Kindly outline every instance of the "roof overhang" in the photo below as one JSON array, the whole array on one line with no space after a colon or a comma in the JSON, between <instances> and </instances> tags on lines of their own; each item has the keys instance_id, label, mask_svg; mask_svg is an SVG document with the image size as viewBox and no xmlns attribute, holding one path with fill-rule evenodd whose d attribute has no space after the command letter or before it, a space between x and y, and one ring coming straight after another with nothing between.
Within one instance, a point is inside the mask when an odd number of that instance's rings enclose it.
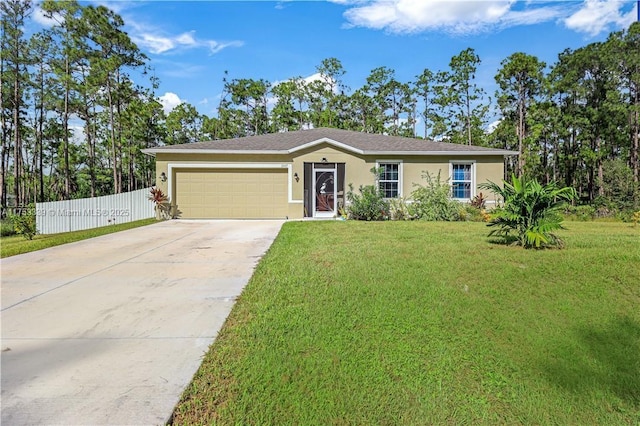
<instances>
[{"instance_id":1,"label":"roof overhang","mask_svg":"<svg viewBox=\"0 0 640 426\"><path fill-rule=\"evenodd\" d=\"M509 156L518 155L518 153L514 151L496 150L489 151L363 151L363 155L393 155L400 156L398 155L417 156Z\"/></svg>"},{"instance_id":2,"label":"roof overhang","mask_svg":"<svg viewBox=\"0 0 640 426\"><path fill-rule=\"evenodd\" d=\"M277 155L285 155L289 154L289 150L231 150L209 149L164 149L149 148L141 150L141 152L147 155L154 156L157 154L213 154L245 154L243 155L252 154Z\"/></svg>"},{"instance_id":3,"label":"roof overhang","mask_svg":"<svg viewBox=\"0 0 640 426\"><path fill-rule=\"evenodd\" d=\"M324 143L346 151L361 155L428 156L511 156L518 155L516 151L500 150L488 150L476 151L472 150L450 151L396 151L364 150L349 145L329 138L324 137L286 150L266 150L232 149L227 150L221 149L174 148L149 148L141 150L144 154L153 156L159 153L166 154L220 154L243 155L287 155L317 146Z\"/></svg>"}]
</instances>

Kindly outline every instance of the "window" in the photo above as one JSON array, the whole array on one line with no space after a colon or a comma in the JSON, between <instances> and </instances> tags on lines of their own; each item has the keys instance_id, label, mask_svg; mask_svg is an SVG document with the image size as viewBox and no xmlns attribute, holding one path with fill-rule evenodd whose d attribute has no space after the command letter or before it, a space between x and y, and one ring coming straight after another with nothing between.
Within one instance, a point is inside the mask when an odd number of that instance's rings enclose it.
<instances>
[{"instance_id":1,"label":"window","mask_svg":"<svg viewBox=\"0 0 640 426\"><path fill-rule=\"evenodd\" d=\"M451 163L451 176L452 198L457 199L463 199L470 200L473 195L473 190L472 192L474 176L473 169L474 163Z\"/></svg>"},{"instance_id":2,"label":"window","mask_svg":"<svg viewBox=\"0 0 640 426\"><path fill-rule=\"evenodd\" d=\"M380 190L385 198L397 198L400 194L400 162L380 162L376 165L380 172L378 181Z\"/></svg>"}]
</instances>

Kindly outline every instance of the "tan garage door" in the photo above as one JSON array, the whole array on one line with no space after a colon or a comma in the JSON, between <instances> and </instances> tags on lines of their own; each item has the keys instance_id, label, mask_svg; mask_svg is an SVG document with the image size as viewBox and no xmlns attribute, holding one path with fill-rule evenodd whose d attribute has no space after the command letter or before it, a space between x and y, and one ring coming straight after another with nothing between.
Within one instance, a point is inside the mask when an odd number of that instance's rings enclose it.
<instances>
[{"instance_id":1,"label":"tan garage door","mask_svg":"<svg viewBox=\"0 0 640 426\"><path fill-rule=\"evenodd\" d=\"M176 171L176 184L175 196L179 217L184 218L285 218L288 213L287 188L287 169L193 169Z\"/></svg>"}]
</instances>

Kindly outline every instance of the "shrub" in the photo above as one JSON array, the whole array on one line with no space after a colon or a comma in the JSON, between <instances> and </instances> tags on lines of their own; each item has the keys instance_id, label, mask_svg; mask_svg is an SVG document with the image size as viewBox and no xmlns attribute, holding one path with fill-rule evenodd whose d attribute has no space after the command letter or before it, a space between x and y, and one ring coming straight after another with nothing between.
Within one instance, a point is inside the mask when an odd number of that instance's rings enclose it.
<instances>
[{"instance_id":1,"label":"shrub","mask_svg":"<svg viewBox=\"0 0 640 426\"><path fill-rule=\"evenodd\" d=\"M441 180L440 171L435 178L428 172L421 175L426 182L425 186L416 184L417 188L412 192L411 197L414 201L409 207L409 211L412 216L419 219L431 221L454 221L459 220L459 211L460 203L450 198L451 190L448 182Z\"/></svg>"},{"instance_id":2,"label":"shrub","mask_svg":"<svg viewBox=\"0 0 640 426\"><path fill-rule=\"evenodd\" d=\"M25 239L32 240L37 233L36 224L36 215L34 206L31 204L19 214L10 215L10 219L13 224L15 232L22 235Z\"/></svg>"},{"instance_id":3,"label":"shrub","mask_svg":"<svg viewBox=\"0 0 640 426\"><path fill-rule=\"evenodd\" d=\"M16 233L14 226L14 225L9 217L7 219L0 221L0 236L4 237L7 236L15 235Z\"/></svg>"},{"instance_id":4,"label":"shrub","mask_svg":"<svg viewBox=\"0 0 640 426\"><path fill-rule=\"evenodd\" d=\"M572 220L584 221L588 221L594 219L596 215L596 210L593 206L587 205L583 205L575 206L567 205L564 210L564 213L566 217Z\"/></svg>"},{"instance_id":5,"label":"shrub","mask_svg":"<svg viewBox=\"0 0 640 426\"><path fill-rule=\"evenodd\" d=\"M372 221L383 220L388 218L389 204L378 187L373 185L360 186L358 190L359 194L354 192L353 185L349 183L349 190L346 195L346 198L349 203L346 208L349 219Z\"/></svg>"},{"instance_id":6,"label":"shrub","mask_svg":"<svg viewBox=\"0 0 640 426\"><path fill-rule=\"evenodd\" d=\"M628 210L618 211L615 214L615 219L622 222L629 223L633 223L634 219L634 215L638 214L632 210L626 209Z\"/></svg>"},{"instance_id":7,"label":"shrub","mask_svg":"<svg viewBox=\"0 0 640 426\"><path fill-rule=\"evenodd\" d=\"M397 198L389 200L389 218L392 220L410 220L414 219L410 212L410 208L408 202L403 198Z\"/></svg>"},{"instance_id":8,"label":"shrub","mask_svg":"<svg viewBox=\"0 0 640 426\"><path fill-rule=\"evenodd\" d=\"M488 221L489 217L484 209L480 209L475 207L471 204L460 204L458 212L458 220L463 221L484 222Z\"/></svg>"},{"instance_id":9,"label":"shrub","mask_svg":"<svg viewBox=\"0 0 640 426\"><path fill-rule=\"evenodd\" d=\"M535 180L529 180L524 177L518 178L513 174L510 183L504 180L504 188L492 182L479 185L484 189L489 189L504 200L504 207L494 210L493 217L487 226L498 227L489 233L489 236L496 235L503 238L505 242L511 242L521 245L526 248L561 247L564 242L552 232L562 228L562 218L560 211L565 201L571 201L577 198L575 189L568 187L560 188L553 182L543 186Z\"/></svg>"}]
</instances>

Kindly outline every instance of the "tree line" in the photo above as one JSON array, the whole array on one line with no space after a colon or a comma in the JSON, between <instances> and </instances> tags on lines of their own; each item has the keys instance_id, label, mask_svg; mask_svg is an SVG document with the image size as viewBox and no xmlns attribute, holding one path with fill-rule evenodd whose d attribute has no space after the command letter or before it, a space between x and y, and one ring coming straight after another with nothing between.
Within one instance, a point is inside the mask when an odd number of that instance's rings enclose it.
<instances>
[{"instance_id":1,"label":"tree line","mask_svg":"<svg viewBox=\"0 0 640 426\"><path fill-rule=\"evenodd\" d=\"M104 6L83 6L74 1L45 0L41 7L54 25L27 38L23 32L25 22L31 18L33 4L24 0L2 1L1 65L1 204L6 207L9 193L17 204L104 195L153 185L153 161L139 152L146 147L232 138L317 127L330 127L508 149L521 154L507 161L507 172L576 188L584 202L614 201L622 208L638 206L639 176L638 141L640 130L640 24L634 23L629 29L612 33L607 40L560 53L555 64L546 64L530 54L518 52L503 60L495 77L498 90L490 95L475 80L481 59L471 47L452 57L447 70L425 69L410 81L399 81L393 68L382 66L372 70L361 87L352 89L343 82L346 71L338 58L327 58L318 65L315 79L292 78L273 84L264 79L233 78L224 72L222 93L216 116L209 117L183 102L166 115L154 92L159 87L149 61L123 30L123 18ZM133 82L131 74L146 75L146 80Z\"/></svg>"},{"instance_id":2,"label":"tree line","mask_svg":"<svg viewBox=\"0 0 640 426\"><path fill-rule=\"evenodd\" d=\"M1 205L6 206L11 196L18 206L31 202L90 197L133 190L151 185L153 181L153 161L140 153L140 149L162 144L165 138L163 109L153 93L159 82L151 75L147 58L123 30L124 22L120 16L104 6L82 6L75 1L60 1L46 0L40 5L46 17L52 20L52 26L28 37L24 33L25 24L33 12L32 0L7 0L0 3L1 21L0 48L1 139L0 168ZM132 73L145 76L144 85L133 83Z\"/></svg>"}]
</instances>

